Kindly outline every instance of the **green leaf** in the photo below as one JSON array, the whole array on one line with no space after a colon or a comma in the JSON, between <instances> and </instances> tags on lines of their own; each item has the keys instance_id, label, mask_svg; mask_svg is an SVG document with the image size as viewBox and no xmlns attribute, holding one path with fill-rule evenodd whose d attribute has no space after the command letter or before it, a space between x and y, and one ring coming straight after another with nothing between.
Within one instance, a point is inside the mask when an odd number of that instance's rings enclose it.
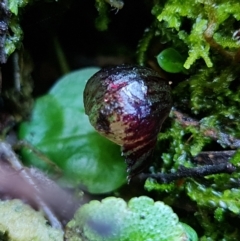
<instances>
[{"instance_id":1,"label":"green leaf","mask_svg":"<svg viewBox=\"0 0 240 241\"><path fill-rule=\"evenodd\" d=\"M168 48L160 52L161 53L157 56L157 60L160 67L164 70L170 73L178 73L184 71L183 65L185 61L185 60L181 54L179 52L172 48Z\"/></svg>"},{"instance_id":2,"label":"green leaf","mask_svg":"<svg viewBox=\"0 0 240 241\"><path fill-rule=\"evenodd\" d=\"M170 207L159 201L155 202L152 199L145 196L142 196L137 198L132 198L127 204L123 199L112 197L105 198L100 202L95 200L82 206L77 212L74 217L67 225L65 237L70 241L84 240L91 241L149 241L197 241L197 235L193 229L186 225L183 226L179 221L177 216Z\"/></svg>"},{"instance_id":3,"label":"green leaf","mask_svg":"<svg viewBox=\"0 0 240 241\"><path fill-rule=\"evenodd\" d=\"M20 241L32 240L37 241L59 241L63 240L63 232L48 225L46 220L41 212L37 212L19 200L13 200L9 201L0 201L0 211L1 215L0 222L0 234L4 234L4 239L2 240ZM0 240L3 238L0 235Z\"/></svg>"},{"instance_id":4,"label":"green leaf","mask_svg":"<svg viewBox=\"0 0 240 241\"><path fill-rule=\"evenodd\" d=\"M20 139L24 139L47 156L51 160L57 164L64 172L64 176L60 179L71 186L81 186L90 193L104 193L112 191L124 184L126 181L126 167L124 160L121 156L119 147L97 133L90 124L88 118L84 113L83 98L83 91L87 80L99 69L95 68L87 68L69 74L60 79L55 86L51 89L49 94L37 99L32 114L31 122L25 122L20 125L19 132ZM33 165L48 171L49 167L40 158L29 149L25 148L22 151L23 158L29 165Z\"/></svg>"},{"instance_id":5,"label":"green leaf","mask_svg":"<svg viewBox=\"0 0 240 241\"><path fill-rule=\"evenodd\" d=\"M181 224L185 230L187 234L188 238L189 241L198 241L198 237L196 232L188 225L184 223L181 223Z\"/></svg>"},{"instance_id":6,"label":"green leaf","mask_svg":"<svg viewBox=\"0 0 240 241\"><path fill-rule=\"evenodd\" d=\"M96 67L89 67L87 68L82 69L75 71L74 71L66 75L59 79L55 85L53 86L49 92L49 94L53 95L60 104L68 108L76 108L85 113L84 107L83 104L83 93L87 80L100 69ZM82 117L87 119L87 115L85 115Z\"/></svg>"}]
</instances>

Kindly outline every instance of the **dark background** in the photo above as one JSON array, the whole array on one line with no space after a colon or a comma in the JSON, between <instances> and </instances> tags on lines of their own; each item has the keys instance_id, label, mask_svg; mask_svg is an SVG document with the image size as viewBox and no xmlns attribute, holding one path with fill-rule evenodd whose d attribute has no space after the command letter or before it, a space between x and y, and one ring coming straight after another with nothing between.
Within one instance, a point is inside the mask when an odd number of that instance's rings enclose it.
<instances>
[{"instance_id":1,"label":"dark background","mask_svg":"<svg viewBox=\"0 0 240 241\"><path fill-rule=\"evenodd\" d=\"M147 27L149 27L152 21L151 8L146 1L126 0L123 9L119 10L109 7L109 14L110 22L108 30L104 31L100 31L96 28L95 24L98 14L94 0L60 0L56 2L39 1L24 9L21 18L21 23L24 33L23 47L30 53L34 66L33 76L34 84L33 94L36 96L43 94L62 74L56 49L56 42L59 46L64 54L70 70L88 66L103 66L127 63L136 63L135 55L138 43Z\"/></svg>"}]
</instances>

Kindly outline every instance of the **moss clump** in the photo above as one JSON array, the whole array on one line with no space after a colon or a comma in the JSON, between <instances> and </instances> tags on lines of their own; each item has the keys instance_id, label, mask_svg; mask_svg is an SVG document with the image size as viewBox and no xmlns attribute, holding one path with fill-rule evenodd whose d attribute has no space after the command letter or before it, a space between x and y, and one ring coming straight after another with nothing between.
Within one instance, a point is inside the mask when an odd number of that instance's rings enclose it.
<instances>
[{"instance_id":1,"label":"moss clump","mask_svg":"<svg viewBox=\"0 0 240 241\"><path fill-rule=\"evenodd\" d=\"M240 19L240 15L239 11L240 7L240 3L236 0L228 1L223 0L215 1L211 1L197 0L193 1L185 0L180 2L176 0L170 0L166 1L159 1L152 7L152 13L155 17L154 29L156 33L152 36L158 36L163 44L178 46L180 51L187 53L188 57L183 66L188 69L199 59L203 59L207 67L212 67L214 64L214 55L216 52L220 52L226 57L232 58L237 53L240 43L236 38L234 40L234 33L236 30L237 23ZM143 49L141 44L139 47L139 52L145 52L146 47ZM170 36L174 34L174 38ZM142 44L145 41L141 40Z\"/></svg>"},{"instance_id":2,"label":"moss clump","mask_svg":"<svg viewBox=\"0 0 240 241\"><path fill-rule=\"evenodd\" d=\"M144 65L148 63L149 54L153 47L159 50L155 55L166 49L172 48L179 52L185 59L183 66L185 70L184 74L167 74L168 79L173 81L173 90L174 108L162 133L159 134L158 143L159 155L155 170L163 173L168 172L176 172L180 166L191 167L196 167L195 157L202 151L210 151L236 149L240 148L240 117L239 113L240 101L239 63L240 59L239 23L240 17L240 4L238 0L218 0L208 1L202 0L188 1L169 0L163 1L158 0L152 7L152 13L154 17L153 23L145 33L139 43L137 56L139 64ZM195 201L195 216L202 233L202 240L239 240L240 236L236 225L229 226L230 217L239 221L240 210L237 203L239 199L239 167L236 172L232 174L217 174L194 180L189 178L185 180L176 181L169 184L159 184L152 180L148 180L144 186L149 190L155 190L164 201L172 205L178 205L178 199L184 198L185 202ZM183 124L176 116L175 109L190 116L191 120L187 124L187 118ZM229 161L238 167L240 161L239 152ZM173 56L169 56L170 61ZM158 47L155 46L158 41Z\"/></svg>"}]
</instances>

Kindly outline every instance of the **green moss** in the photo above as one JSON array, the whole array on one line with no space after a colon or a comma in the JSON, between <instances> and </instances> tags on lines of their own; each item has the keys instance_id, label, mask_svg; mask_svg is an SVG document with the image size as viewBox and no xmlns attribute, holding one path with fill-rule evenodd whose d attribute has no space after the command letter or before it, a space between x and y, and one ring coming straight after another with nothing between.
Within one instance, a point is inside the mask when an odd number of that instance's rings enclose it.
<instances>
[{"instance_id":1,"label":"green moss","mask_svg":"<svg viewBox=\"0 0 240 241\"><path fill-rule=\"evenodd\" d=\"M222 0L216 1L210 1L198 0L192 1L186 0L182 1L174 0L164 1L159 1L153 8L152 12L158 22L163 23L161 27L167 29L172 29L188 48L188 57L184 65L185 69L189 69L195 61L201 58L204 60L207 67L213 67L213 62L210 50L218 50L219 48L223 49L227 48L234 52L239 48L240 43L232 39L232 35L234 30L234 25L239 19L239 10L240 6L238 0L226 1ZM159 32L159 28L157 26L154 31ZM165 31L162 28L160 33ZM232 32L228 30L232 28ZM172 38L168 41L171 42Z\"/></svg>"},{"instance_id":2,"label":"green moss","mask_svg":"<svg viewBox=\"0 0 240 241\"><path fill-rule=\"evenodd\" d=\"M238 79L239 73L239 69L235 62L233 57L239 50L239 42L232 37L239 17L240 6L237 0L227 1L207 1L199 0L191 1L185 0L180 2L176 0L169 0L167 1L159 1L153 6L152 13L156 18L152 26L144 35L139 46L139 63L143 65L146 54L146 50L150 48L151 41L155 36L160 39L161 45L180 50L180 54L188 56L184 64L185 68L190 69L189 75L173 89L174 106L179 109L193 116L197 116L200 126L195 126L191 125L185 126L180 125L178 121L173 120L169 128L159 135L159 143L160 148L163 152L162 156L163 164L161 170L177 169L179 165L192 166L192 157L196 156L203 148L211 142L210 138L205 136L205 131L212 128L219 134L218 141L224 148L228 146L226 143L225 133L236 137L240 136L240 122L239 109L240 97L239 95L240 87Z\"/></svg>"},{"instance_id":3,"label":"green moss","mask_svg":"<svg viewBox=\"0 0 240 241\"><path fill-rule=\"evenodd\" d=\"M174 183L166 184L165 183L161 184L156 182L155 180L151 179L147 179L145 183L145 186L144 186L146 190L151 191L153 190L161 192L169 192L173 191L175 187Z\"/></svg>"},{"instance_id":4,"label":"green moss","mask_svg":"<svg viewBox=\"0 0 240 241\"><path fill-rule=\"evenodd\" d=\"M145 33L140 41L138 52L138 60L140 64L147 63L146 57L153 39L157 39L159 43L159 49L164 50L171 48L176 49L185 60L183 67L188 70L185 77L179 76L180 82L175 81L178 77L168 74L169 80L174 82L173 87L174 108L196 119L196 124L183 124L171 113L166 125L158 136L158 147L159 153L158 161L155 165L155 170L163 173L176 172L180 165L187 167L193 167L197 165L193 161L194 157L204 150L216 151L216 146L220 149L238 149L240 136L240 118L239 111L240 105L239 60L240 44L239 37L240 4L238 0L218 0L208 1L202 0L188 1L168 0L162 1L158 0L153 4L152 11L154 19L151 29L151 34ZM238 150L230 162L237 166L237 171L232 174L218 174L195 180L188 178L179 185L178 181L167 184L159 184L152 180L148 180L145 184L145 188L149 191L155 190L159 196L172 205L179 205L178 201L181 197L188 203L194 201L196 205L195 216L202 231L201 241L210 240L239 240L240 236L237 225L229 225L233 218L239 223L239 170L240 155ZM214 138L206 134L211 131L215 133ZM235 144L231 141L234 137L238 140Z\"/></svg>"},{"instance_id":5,"label":"green moss","mask_svg":"<svg viewBox=\"0 0 240 241\"><path fill-rule=\"evenodd\" d=\"M104 31L108 29L108 25L110 21L108 14L109 14L109 7L107 3L103 0L95 0L95 6L98 12L98 16L95 21L96 28L101 31Z\"/></svg>"},{"instance_id":6,"label":"green moss","mask_svg":"<svg viewBox=\"0 0 240 241\"><path fill-rule=\"evenodd\" d=\"M23 33L19 23L19 12L31 1L27 0L11 0L7 2L8 4L8 9L10 12L11 13L9 21L9 26L8 26L12 33L8 32L6 36L4 47L4 50L7 56L10 56L14 51L14 50L20 46L21 46L21 42L23 37Z\"/></svg>"},{"instance_id":7,"label":"green moss","mask_svg":"<svg viewBox=\"0 0 240 241\"><path fill-rule=\"evenodd\" d=\"M239 72L237 68L233 66L229 65L230 66L222 66L222 69L210 68L206 68L201 69L195 74L191 75L189 79L181 83L175 88L174 93L177 99L184 95L188 99L190 108L192 113L196 115L200 114L205 117L201 121L204 126L209 127L213 127L226 132L230 134L235 136L239 136L240 130L240 125L238 124L240 119L239 112L239 106L240 98L239 93L240 87L237 83L234 87L234 82L238 77ZM186 96L186 89L189 90L189 95Z\"/></svg>"},{"instance_id":8,"label":"green moss","mask_svg":"<svg viewBox=\"0 0 240 241\"><path fill-rule=\"evenodd\" d=\"M151 40L152 40L155 34L154 28L153 27L149 27L151 28L146 29L144 33L144 35L140 41L139 40L137 55L138 62L140 65L144 65L146 61L147 55L146 57L147 51L148 47L149 48Z\"/></svg>"},{"instance_id":9,"label":"green moss","mask_svg":"<svg viewBox=\"0 0 240 241\"><path fill-rule=\"evenodd\" d=\"M188 126L184 128L176 121L173 121L172 126L167 130L163 133L160 133L158 138L159 144L165 147L164 142L168 142L168 149L165 149L162 155L163 163L162 168L168 169L169 166L176 170L180 165L184 165L186 167L192 167L193 163L191 162L191 158L196 155L201 151L205 144L209 143L210 139L201 134L197 126Z\"/></svg>"}]
</instances>

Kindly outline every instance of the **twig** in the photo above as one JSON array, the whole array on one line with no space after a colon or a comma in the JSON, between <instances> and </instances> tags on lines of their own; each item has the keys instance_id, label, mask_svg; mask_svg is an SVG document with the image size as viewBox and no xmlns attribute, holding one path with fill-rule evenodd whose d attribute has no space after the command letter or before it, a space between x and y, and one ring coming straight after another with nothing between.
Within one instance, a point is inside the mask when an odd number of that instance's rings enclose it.
<instances>
[{"instance_id":1,"label":"twig","mask_svg":"<svg viewBox=\"0 0 240 241\"><path fill-rule=\"evenodd\" d=\"M35 201L40 207L43 211L53 227L60 229L62 229L62 225L61 223L56 216L41 197L41 191L38 187L37 183L35 183L34 179L27 169L25 168L19 160L16 155L13 151L10 145L4 142L0 142L0 155L9 162L14 169L18 172L21 177L35 192L32 194Z\"/></svg>"},{"instance_id":2,"label":"twig","mask_svg":"<svg viewBox=\"0 0 240 241\"><path fill-rule=\"evenodd\" d=\"M234 137L233 136L222 132L218 130L213 128L214 127L209 128L205 126L201 125L202 124L198 121L176 110L172 110L171 114L176 121L184 127L190 126L194 126L199 128L199 130L203 135L219 142L223 145L227 146L233 149L240 148L240 139L238 139Z\"/></svg>"},{"instance_id":3,"label":"twig","mask_svg":"<svg viewBox=\"0 0 240 241\"><path fill-rule=\"evenodd\" d=\"M144 173L140 174L139 177L143 182L148 178L152 178L161 183L169 183L173 181L181 178L192 177L203 177L209 175L223 173L228 173L230 174L236 171L236 167L232 164L227 161L234 155L236 151L232 150L232 151L206 152L201 152L192 159L200 165L205 164L204 166L200 166L191 168L187 168L181 165L176 172L172 173L154 173L156 174ZM183 127L193 126L199 129L199 130L204 136L209 137L215 140L220 142L224 145L233 148L240 148L240 140L235 138L232 136L213 128L209 128L205 126L202 126L200 122L176 110L171 110L171 116Z\"/></svg>"},{"instance_id":4,"label":"twig","mask_svg":"<svg viewBox=\"0 0 240 241\"><path fill-rule=\"evenodd\" d=\"M39 158L44 162L53 168L56 172L58 177L62 175L62 170L52 161L45 155L40 151L37 149L32 145L26 141L20 140L14 145L14 149L19 149L24 147L29 149L30 150Z\"/></svg>"},{"instance_id":5,"label":"twig","mask_svg":"<svg viewBox=\"0 0 240 241\"><path fill-rule=\"evenodd\" d=\"M213 36L215 32L217 24L216 25L216 20L212 20L208 25L207 29L204 32L203 36L210 46L217 51L223 56L227 59L234 61L234 55L230 52L226 51L223 47L214 40Z\"/></svg>"},{"instance_id":6,"label":"twig","mask_svg":"<svg viewBox=\"0 0 240 241\"><path fill-rule=\"evenodd\" d=\"M214 174L224 173L228 173L230 174L236 171L236 167L230 163L220 163L222 164L212 165L208 165L197 167L191 168L187 168L183 166L180 166L178 170L174 173L166 173L146 174L147 173L140 174L140 179L145 181L148 178L152 178L156 180L157 182L162 183L169 183L173 181L181 178L192 177L201 177Z\"/></svg>"},{"instance_id":7,"label":"twig","mask_svg":"<svg viewBox=\"0 0 240 241\"><path fill-rule=\"evenodd\" d=\"M227 163L236 152L235 150L228 150L226 151L207 151L201 152L197 155L194 158L193 156L193 161L199 165L215 165L223 163Z\"/></svg>"},{"instance_id":8,"label":"twig","mask_svg":"<svg viewBox=\"0 0 240 241\"><path fill-rule=\"evenodd\" d=\"M21 90L21 78L19 60L19 54L17 51L13 53L13 59L12 57L13 67L13 71L14 83L14 87L15 91L20 92Z\"/></svg>"}]
</instances>

